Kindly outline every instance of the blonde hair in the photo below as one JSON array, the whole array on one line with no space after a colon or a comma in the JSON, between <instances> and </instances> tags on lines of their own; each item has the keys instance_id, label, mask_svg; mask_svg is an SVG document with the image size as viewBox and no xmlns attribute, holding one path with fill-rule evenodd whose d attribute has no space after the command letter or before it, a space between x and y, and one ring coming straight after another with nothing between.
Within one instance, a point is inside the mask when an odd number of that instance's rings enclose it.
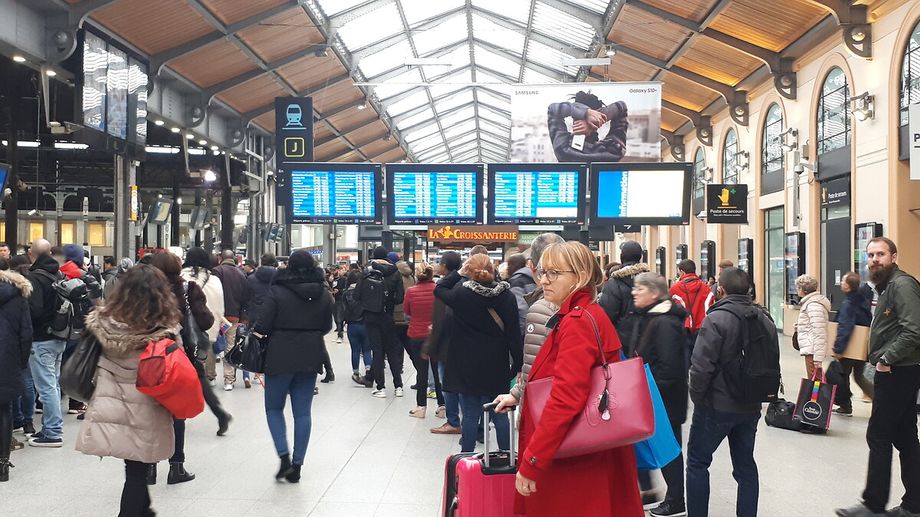
<instances>
[{"instance_id":1,"label":"blonde hair","mask_svg":"<svg viewBox=\"0 0 920 517\"><path fill-rule=\"evenodd\" d=\"M495 268L491 258L487 255L481 254L477 254L470 257L465 263L461 269L460 274L469 278L479 283L484 284L492 283L495 279Z\"/></svg>"},{"instance_id":2,"label":"blonde hair","mask_svg":"<svg viewBox=\"0 0 920 517\"><path fill-rule=\"evenodd\" d=\"M433 279L433 267L426 262L422 262L415 265L415 276L418 281L427 281Z\"/></svg>"},{"instance_id":3,"label":"blonde hair","mask_svg":"<svg viewBox=\"0 0 920 517\"><path fill-rule=\"evenodd\" d=\"M567 241L549 245L543 252L540 262L540 268L547 269L572 270L579 276L573 291L589 288L594 294L598 285L603 283L604 277L595 257L588 247L576 241Z\"/></svg>"}]
</instances>

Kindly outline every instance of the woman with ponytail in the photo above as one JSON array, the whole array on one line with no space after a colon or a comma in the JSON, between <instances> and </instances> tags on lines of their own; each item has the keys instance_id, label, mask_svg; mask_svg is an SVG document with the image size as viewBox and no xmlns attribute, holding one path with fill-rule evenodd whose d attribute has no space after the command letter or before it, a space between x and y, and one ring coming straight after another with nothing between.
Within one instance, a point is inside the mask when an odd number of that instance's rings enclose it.
<instances>
[{"instance_id":1,"label":"woman with ponytail","mask_svg":"<svg viewBox=\"0 0 920 517\"><path fill-rule=\"evenodd\" d=\"M451 345L448 351L444 384L444 390L459 394L462 414L461 429L461 452L473 452L483 405L492 402L499 394L507 392L510 382L521 369L523 362L523 345L516 300L507 282L496 282L494 265L488 255L472 255L459 272L452 272L439 282L434 291L435 297L443 301L453 312ZM509 421L506 415L496 415L494 419L499 447L505 450L510 448Z\"/></svg>"},{"instance_id":2,"label":"woman with ponytail","mask_svg":"<svg viewBox=\"0 0 920 517\"><path fill-rule=\"evenodd\" d=\"M433 281L433 267L427 263L416 264L415 271L415 276L417 283L406 291L403 306L404 312L408 318L409 353L417 372L416 383L416 391L417 407L409 412L410 416L418 418L425 418L427 409L428 379L429 370L433 372L438 408L436 415L441 418L445 417L445 404L438 369L438 363L422 353L422 346L431 333L435 283Z\"/></svg>"}]
</instances>

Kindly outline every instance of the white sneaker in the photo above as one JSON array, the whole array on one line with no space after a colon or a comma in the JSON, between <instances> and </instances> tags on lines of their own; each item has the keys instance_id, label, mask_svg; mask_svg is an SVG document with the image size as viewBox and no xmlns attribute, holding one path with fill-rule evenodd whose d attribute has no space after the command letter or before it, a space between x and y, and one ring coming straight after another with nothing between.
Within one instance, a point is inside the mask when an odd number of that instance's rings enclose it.
<instances>
[{"instance_id":1,"label":"white sneaker","mask_svg":"<svg viewBox=\"0 0 920 517\"><path fill-rule=\"evenodd\" d=\"M210 386L215 387L217 386L217 382L216 379L209 380Z\"/></svg>"},{"instance_id":2,"label":"white sneaker","mask_svg":"<svg viewBox=\"0 0 920 517\"><path fill-rule=\"evenodd\" d=\"M224 387L224 391L232 391L234 387L233 384L225 384Z\"/></svg>"},{"instance_id":3,"label":"white sneaker","mask_svg":"<svg viewBox=\"0 0 920 517\"><path fill-rule=\"evenodd\" d=\"M374 397L379 398L386 398L386 393L385 389L377 389L373 391L372 391L371 395Z\"/></svg>"},{"instance_id":4,"label":"white sneaker","mask_svg":"<svg viewBox=\"0 0 920 517\"><path fill-rule=\"evenodd\" d=\"M404 395L403 388L401 387L397 387L399 388L395 388L395 396L398 397L403 397Z\"/></svg>"}]
</instances>

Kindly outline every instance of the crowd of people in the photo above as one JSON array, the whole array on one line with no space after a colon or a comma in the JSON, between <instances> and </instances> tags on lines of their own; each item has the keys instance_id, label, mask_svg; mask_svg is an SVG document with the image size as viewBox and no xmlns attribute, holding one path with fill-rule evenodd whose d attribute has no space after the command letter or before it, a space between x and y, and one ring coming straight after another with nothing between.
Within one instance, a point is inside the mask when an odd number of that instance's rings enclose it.
<instances>
[{"instance_id":1,"label":"crowd of people","mask_svg":"<svg viewBox=\"0 0 920 517\"><path fill-rule=\"evenodd\" d=\"M442 424L430 429L432 434L458 436L461 453L471 453L491 429L483 423L483 405L497 403L491 417L499 448L508 450L512 436L508 411L519 406L519 463L515 481L517 513L530 516L601 515L707 516L709 511L709 470L714 453L727 438L737 487L737 513L741 517L757 516L759 489L754 440L765 401L750 396L750 372L779 371L777 330L767 311L752 301L753 285L745 272L724 260L715 283L701 280L691 259L679 262L679 278L672 283L642 262L642 246L629 240L621 246L619 260L602 271L592 251L551 232L537 237L525 252L509 254L499 266L480 245L466 255L444 251L436 264L412 264L381 246L373 249L369 262L322 269L308 251L296 250L282 263L269 253L257 265L226 251L217 256L193 247L181 258L168 252L146 255L139 261L106 257L99 272L78 244L55 248L46 240L35 241L25 255L11 257L3 245L0 253L0 481L10 480L10 451L25 446L12 435L18 429L33 447L62 447L64 411L74 411L83 422L75 442L82 453L125 461L125 478L119 516L155 516L147 487L156 483L158 462L169 463L168 484L188 482L196 478L186 467L185 422L135 388L140 357L150 342L170 338L181 346L196 372L204 400L217 421L217 436L227 434L232 420L214 391L221 379L224 391L234 390L239 372L226 355L246 339L257 339L265 350L263 371L239 373L245 388L262 383L267 424L279 463L277 481L300 482L312 428L312 403L320 382L336 381L324 336L334 331L338 344L346 338L351 349L351 379L377 398L404 397L405 356L415 371L415 404L408 417L426 419L430 399ZM861 504L836 511L841 517L920 516L920 460L916 408L920 377L920 283L897 267L897 245L878 237L868 247L870 283L862 285L858 273L844 274L840 285L847 297L839 312L836 339L827 334L831 308L814 278L804 274L795 281L801 302L794 341L810 378L823 380L830 363L837 361L845 379L852 374L873 406L868 431L869 473ZM666 486L656 487L648 469L640 469L632 445L563 458L556 455L574 420L588 402L591 368L636 357L647 365L663 403L670 429L679 445L692 402L692 417L685 449L660 469ZM65 409L58 378L69 356L84 339L95 339L101 348L92 400L71 400ZM905 493L901 506L887 511L893 446L899 450ZM868 361L841 357L856 326L871 327ZM527 384L539 381L553 384L537 421L528 410ZM834 413L851 416L853 395L847 381L840 384ZM750 360L759 351L777 351L772 362L752 371ZM294 441L289 443L284 408L290 398ZM41 409L40 428L35 428L36 403ZM874 365L874 379L866 378L867 364Z\"/></svg>"}]
</instances>

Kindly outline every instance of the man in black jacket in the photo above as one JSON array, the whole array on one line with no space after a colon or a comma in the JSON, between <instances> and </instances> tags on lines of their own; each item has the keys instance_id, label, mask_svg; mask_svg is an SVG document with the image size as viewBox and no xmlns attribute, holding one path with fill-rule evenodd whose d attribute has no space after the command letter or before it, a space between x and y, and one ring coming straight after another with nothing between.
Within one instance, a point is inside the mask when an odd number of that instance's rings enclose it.
<instances>
[{"instance_id":1,"label":"man in black jacket","mask_svg":"<svg viewBox=\"0 0 920 517\"><path fill-rule=\"evenodd\" d=\"M260 262L261 266L255 270L253 274L249 275L246 280L248 285L250 296L249 302L246 305L247 320L254 326L260 315L261 309L265 298L268 294L275 275L276 276L278 263L274 254L266 253L261 256Z\"/></svg>"},{"instance_id":2,"label":"man in black jacket","mask_svg":"<svg viewBox=\"0 0 920 517\"><path fill-rule=\"evenodd\" d=\"M450 328L452 312L441 300L435 298L432 310L432 329L430 337L423 346L422 353L437 361L440 379L444 380L446 373L446 362L448 349L450 344L451 332ZM443 391L445 403L445 412L446 422L440 426L429 430L434 434L461 434L460 423L459 395L453 392ZM459 270L462 265L462 259L458 252L448 251L442 254L438 266L438 274L442 279L451 273Z\"/></svg>"},{"instance_id":3,"label":"man in black jacket","mask_svg":"<svg viewBox=\"0 0 920 517\"><path fill-rule=\"evenodd\" d=\"M373 250L372 259L356 288L355 300L360 302L364 308L364 318L373 352L372 379L365 379L365 385L369 387L376 382L376 388L371 395L378 398L386 398L384 367L384 356L388 361L394 381L395 393L397 397L403 397L403 387L400 369L402 361L398 354L402 354L403 350L397 341L393 311L395 307L403 302L404 294L403 284L397 267L387 260L388 249L379 246ZM381 300L374 291L382 287Z\"/></svg>"},{"instance_id":4,"label":"man in black jacket","mask_svg":"<svg viewBox=\"0 0 920 517\"><path fill-rule=\"evenodd\" d=\"M237 267L233 250L223 250L221 257L222 261L214 270L214 274L221 280L224 296L224 316L233 325L225 334L228 346L227 353L234 347L236 339L236 333L242 318L245 313L245 306L250 297L249 287L246 276L241 269ZM232 391L236 378L236 368L226 361L222 361L224 373L224 391ZM243 374L244 380L248 380L249 374L245 370Z\"/></svg>"},{"instance_id":5,"label":"man in black jacket","mask_svg":"<svg viewBox=\"0 0 920 517\"><path fill-rule=\"evenodd\" d=\"M694 409L688 444L686 482L688 516L703 517L708 515L710 486L708 470L714 453L725 438L729 439L734 476L738 483L737 516L742 517L755 517L757 513L759 490L758 472L754 457L755 436L761 412L761 403L741 401L738 387L733 387L726 370L728 363L736 365L751 321L744 322L727 308L720 310L724 305L740 311L751 310L752 304L749 294L750 282L746 273L738 268L731 267L724 270L719 277L720 300L710 310L702 324L692 356L689 375L689 390ZM778 351L778 338L773 323L763 311L758 311L758 318L761 330L771 333L767 338Z\"/></svg>"},{"instance_id":6,"label":"man in black jacket","mask_svg":"<svg viewBox=\"0 0 920 517\"><path fill-rule=\"evenodd\" d=\"M640 244L634 241L625 241L621 247L620 258L623 267L614 272L604 286L598 302L605 311L616 329L621 342L625 345L630 342L635 318L634 314L635 309L632 294L635 277L650 270L648 264L642 263L642 248ZM629 355L629 350L625 350Z\"/></svg>"}]
</instances>

